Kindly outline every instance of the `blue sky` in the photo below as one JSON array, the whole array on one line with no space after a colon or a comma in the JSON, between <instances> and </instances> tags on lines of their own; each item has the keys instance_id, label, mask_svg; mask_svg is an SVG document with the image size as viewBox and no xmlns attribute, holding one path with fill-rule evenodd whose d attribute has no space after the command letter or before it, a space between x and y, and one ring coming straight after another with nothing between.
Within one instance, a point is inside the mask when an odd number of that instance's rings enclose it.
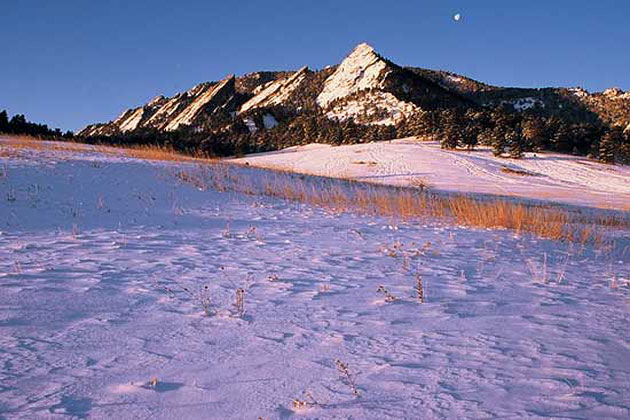
<instances>
[{"instance_id":1,"label":"blue sky","mask_svg":"<svg viewBox=\"0 0 630 420\"><path fill-rule=\"evenodd\" d=\"M614 86L630 91L630 0L525 1L421 0L309 0L172 1L108 0L22 0L6 2L0 8L0 109L7 109L10 114L23 113L31 120L74 131L89 123L113 118L126 108L139 105L159 94L171 95L203 81L220 79L231 73L241 74L258 70L296 69L303 65L318 68L337 63L359 42L367 41L380 53L399 64L454 71L491 84L532 87L559 86L581 86L593 92ZM451 17L458 12L463 15L458 24Z\"/></svg>"}]
</instances>

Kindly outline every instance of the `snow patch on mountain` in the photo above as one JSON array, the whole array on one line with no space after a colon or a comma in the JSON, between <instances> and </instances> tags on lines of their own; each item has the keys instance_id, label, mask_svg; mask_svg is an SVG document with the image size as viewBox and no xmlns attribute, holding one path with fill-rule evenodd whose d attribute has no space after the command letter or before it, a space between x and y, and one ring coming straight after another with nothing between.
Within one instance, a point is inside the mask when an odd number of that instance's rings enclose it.
<instances>
[{"instance_id":1,"label":"snow patch on mountain","mask_svg":"<svg viewBox=\"0 0 630 420\"><path fill-rule=\"evenodd\" d=\"M334 101L337 99L345 97L363 90L381 87L382 81L386 78L387 63L377 55L372 47L365 43L358 45L336 70L326 81L322 92L318 95L317 100L318 105L325 109Z\"/></svg>"},{"instance_id":2,"label":"snow patch on mountain","mask_svg":"<svg viewBox=\"0 0 630 420\"><path fill-rule=\"evenodd\" d=\"M585 98L589 96L589 93L585 90L582 88L576 87L578 88L570 88L569 91L570 91L576 96L580 98Z\"/></svg>"},{"instance_id":3,"label":"snow patch on mountain","mask_svg":"<svg viewBox=\"0 0 630 420\"><path fill-rule=\"evenodd\" d=\"M305 66L287 78L272 82L263 87L257 94L244 104L240 108L239 112L245 112L254 108L266 106L277 105L283 102L298 88L300 84L305 78L309 68Z\"/></svg>"},{"instance_id":4,"label":"snow patch on mountain","mask_svg":"<svg viewBox=\"0 0 630 420\"><path fill-rule=\"evenodd\" d=\"M535 107L536 106L545 107L545 103L541 100L537 98L531 97L524 97L526 98L521 98L509 100L503 100L499 102L499 105L512 105L515 110L521 112ZM484 104L484 106L492 106L496 104L496 102L489 102Z\"/></svg>"},{"instance_id":5,"label":"snow patch on mountain","mask_svg":"<svg viewBox=\"0 0 630 420\"><path fill-rule=\"evenodd\" d=\"M253 119L249 118L244 118L246 119L243 119L244 124L246 125L250 133L253 133L257 131L257 127Z\"/></svg>"},{"instance_id":6,"label":"snow patch on mountain","mask_svg":"<svg viewBox=\"0 0 630 420\"><path fill-rule=\"evenodd\" d=\"M397 98L391 93L378 91L372 91L364 95L359 98L346 101L342 104L336 105L325 115L329 118L343 121L352 118L356 122L371 125L394 125L403 118L411 115L419 109L416 106L410 103L402 101Z\"/></svg>"},{"instance_id":7,"label":"snow patch on mountain","mask_svg":"<svg viewBox=\"0 0 630 420\"><path fill-rule=\"evenodd\" d=\"M265 114L263 117L263 124L266 129L274 128L274 127L278 125L278 123L274 116L270 114Z\"/></svg>"},{"instance_id":8,"label":"snow patch on mountain","mask_svg":"<svg viewBox=\"0 0 630 420\"><path fill-rule=\"evenodd\" d=\"M458 76L454 76L450 75L448 77L447 75L447 80L453 83L460 83L464 82L464 79Z\"/></svg>"},{"instance_id":9,"label":"snow patch on mountain","mask_svg":"<svg viewBox=\"0 0 630 420\"><path fill-rule=\"evenodd\" d=\"M544 107L544 103L538 99L536 98L529 97L527 98L521 98L517 100L513 103L514 108L518 111L522 111L533 108L534 107L538 104L540 104L540 106Z\"/></svg>"}]
</instances>

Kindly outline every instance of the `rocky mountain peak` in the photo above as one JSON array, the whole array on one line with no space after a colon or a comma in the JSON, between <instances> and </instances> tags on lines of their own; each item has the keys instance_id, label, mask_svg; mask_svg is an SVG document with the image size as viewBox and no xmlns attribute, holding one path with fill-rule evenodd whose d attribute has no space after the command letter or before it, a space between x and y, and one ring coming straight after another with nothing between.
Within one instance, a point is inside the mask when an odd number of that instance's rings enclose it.
<instances>
[{"instance_id":1,"label":"rocky mountain peak","mask_svg":"<svg viewBox=\"0 0 630 420\"><path fill-rule=\"evenodd\" d=\"M387 72L387 63L375 53L374 49L366 43L361 43L354 48L352 52L348 55L331 76L325 82L324 88L317 98L317 103L323 108L327 108L331 103L337 99L345 97L362 90L377 88L381 86Z\"/></svg>"}]
</instances>

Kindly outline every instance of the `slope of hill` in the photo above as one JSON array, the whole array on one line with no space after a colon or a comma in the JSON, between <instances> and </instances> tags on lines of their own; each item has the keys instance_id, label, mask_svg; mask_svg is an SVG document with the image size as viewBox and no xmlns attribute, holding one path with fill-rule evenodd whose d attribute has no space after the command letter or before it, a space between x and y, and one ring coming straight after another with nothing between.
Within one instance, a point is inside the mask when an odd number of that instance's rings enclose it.
<instances>
[{"instance_id":1,"label":"slope of hill","mask_svg":"<svg viewBox=\"0 0 630 420\"><path fill-rule=\"evenodd\" d=\"M230 173L221 165L199 167L191 163L151 162L100 153L88 147L81 153L59 152L49 148L9 150L0 142L0 417L13 420L54 419L282 419L297 418L389 420L397 419L516 418L628 419L630 387L630 351L627 345L630 266L627 262L627 234L615 247L561 243L503 230L472 229L428 219L402 221L384 217L334 211L274 198L216 190L215 183L234 178L249 186L264 185L265 171L241 167ZM333 193L346 184L314 179L310 186ZM196 171L204 174L207 183L194 183Z\"/></svg>"},{"instance_id":2,"label":"slope of hill","mask_svg":"<svg viewBox=\"0 0 630 420\"><path fill-rule=\"evenodd\" d=\"M402 186L424 186L434 191L500 196L630 211L630 166L611 166L576 156L570 156L551 153L527 153L522 159L506 159L493 156L489 148L479 148L471 152L444 150L438 143L409 138L392 141L332 147L324 144L316 144L294 147L276 152L248 155L234 161L257 167L278 169L307 174Z\"/></svg>"}]
</instances>

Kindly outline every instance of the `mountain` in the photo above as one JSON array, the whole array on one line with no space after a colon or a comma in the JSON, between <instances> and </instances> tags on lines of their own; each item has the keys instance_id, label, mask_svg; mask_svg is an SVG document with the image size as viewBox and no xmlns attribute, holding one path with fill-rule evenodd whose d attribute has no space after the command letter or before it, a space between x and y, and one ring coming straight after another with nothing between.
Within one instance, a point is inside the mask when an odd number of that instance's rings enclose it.
<instances>
[{"instance_id":1,"label":"mountain","mask_svg":"<svg viewBox=\"0 0 630 420\"><path fill-rule=\"evenodd\" d=\"M77 134L86 141L131 144L149 142L167 144L187 152L200 152L219 155L263 151L312 142L339 144L391 139L396 137L415 136L444 140L444 147L473 147L478 143L496 145L496 154L501 155L510 147L510 156L517 157L525 150L546 150L599 156L600 141L608 130L622 128L606 141L607 161L617 161L615 149L624 150L623 154L630 154L630 145L625 144L623 129L630 126L630 94L614 87L603 92L590 93L580 88L521 88L493 86L452 72L400 66L380 55L369 44L361 43L338 65L314 71L305 66L296 71L256 72L237 77L231 75L218 82L205 82L169 98L158 96L143 106L127 110L113 121L88 126Z\"/></svg>"},{"instance_id":2,"label":"mountain","mask_svg":"<svg viewBox=\"0 0 630 420\"><path fill-rule=\"evenodd\" d=\"M173 131L185 126L199 130L203 128L203 121L219 110L231 112L235 118L252 110L271 107L286 107L294 113L305 112L324 112L330 119L343 120L352 119L363 124L392 125L420 110L470 105L470 101L458 93L452 92L429 79L396 65L380 56L368 44L360 44L349 54L339 66L314 72L305 67L293 72L259 72L239 78L231 76L219 82L203 83L170 98L159 96L143 106L127 110L116 119L107 123L89 125L79 132L79 136L105 136L129 132L143 128L153 128L159 131ZM300 101L298 89L310 91L310 106L303 106L304 98Z\"/></svg>"},{"instance_id":3,"label":"mountain","mask_svg":"<svg viewBox=\"0 0 630 420\"><path fill-rule=\"evenodd\" d=\"M408 68L412 71L430 79L447 89L457 93L486 108L499 107L507 107L514 111L521 112L527 110L546 116L556 115L576 122L600 120L612 125L625 126L630 124L630 92L625 92L618 88L611 88L604 91L591 93L580 87L566 88L521 88L492 86L455 73L417 68Z\"/></svg>"},{"instance_id":4,"label":"mountain","mask_svg":"<svg viewBox=\"0 0 630 420\"><path fill-rule=\"evenodd\" d=\"M245 112L252 109L269 106L278 105L284 103L305 79L309 69L305 66L294 73L259 86L253 92L254 96L239 107L239 113Z\"/></svg>"},{"instance_id":5,"label":"mountain","mask_svg":"<svg viewBox=\"0 0 630 420\"><path fill-rule=\"evenodd\" d=\"M79 135L105 135L117 132L125 133L140 128L149 127L165 131L174 131L184 125L189 126L199 122L200 117L210 115L220 109L228 109L233 106L233 102L236 95L234 76L230 76L217 83L202 83L183 93L178 94L169 99L159 96L142 107L128 110L115 120L107 124L100 124L89 126L79 132Z\"/></svg>"},{"instance_id":6,"label":"mountain","mask_svg":"<svg viewBox=\"0 0 630 420\"><path fill-rule=\"evenodd\" d=\"M316 101L329 118L344 120L351 118L360 123L370 124L393 125L421 110L432 109L439 107L467 106L467 101L460 95L454 93L430 80L394 64L378 55L371 46L364 43L357 46L326 81Z\"/></svg>"}]
</instances>

